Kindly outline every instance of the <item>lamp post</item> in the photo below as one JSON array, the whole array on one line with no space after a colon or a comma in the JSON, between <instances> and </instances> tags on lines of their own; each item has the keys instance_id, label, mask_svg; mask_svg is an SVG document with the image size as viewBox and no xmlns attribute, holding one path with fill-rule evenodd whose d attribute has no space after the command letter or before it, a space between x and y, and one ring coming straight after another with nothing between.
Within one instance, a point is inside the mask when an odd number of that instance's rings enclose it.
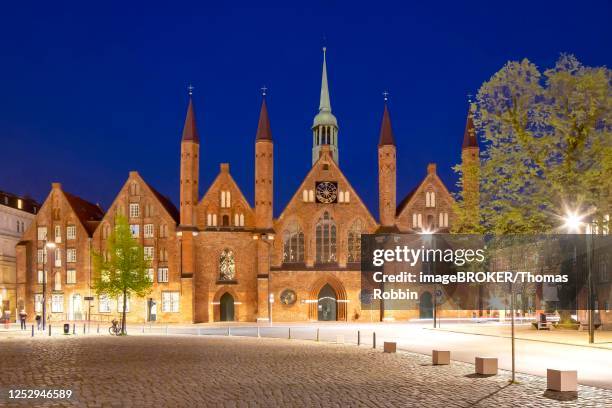
<instances>
[{"instance_id":1,"label":"lamp post","mask_svg":"<svg viewBox=\"0 0 612 408\"><path fill-rule=\"evenodd\" d=\"M586 225L585 232L586 236L587 278L587 317L589 337L589 343L594 343L594 312L593 307L594 303L593 298L592 272L593 254L594 244L593 246L592 228L587 223ZM585 223L583 222L584 216L575 211L567 211L565 216L563 218L564 222L564 226L570 234L581 234L581 228Z\"/></svg>"},{"instance_id":2,"label":"lamp post","mask_svg":"<svg viewBox=\"0 0 612 408\"><path fill-rule=\"evenodd\" d=\"M47 300L46 296L47 270L47 259L48 255L47 253L47 249L53 249L57 246L52 242L48 242L46 238L43 242L43 270L42 283L43 289L42 287L43 292L42 299L43 297L42 306L42 327L44 332L46 325L46 308Z\"/></svg>"}]
</instances>

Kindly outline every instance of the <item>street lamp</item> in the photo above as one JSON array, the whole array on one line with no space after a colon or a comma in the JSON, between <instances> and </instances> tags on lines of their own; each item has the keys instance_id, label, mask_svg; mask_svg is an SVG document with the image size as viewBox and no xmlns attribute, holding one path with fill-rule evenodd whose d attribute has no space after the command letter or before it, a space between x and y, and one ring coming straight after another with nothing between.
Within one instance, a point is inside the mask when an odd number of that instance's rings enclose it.
<instances>
[{"instance_id":1,"label":"street lamp","mask_svg":"<svg viewBox=\"0 0 612 408\"><path fill-rule=\"evenodd\" d=\"M52 242L49 242L45 239L43 242L43 272L42 281L43 289L42 287L43 292L42 313L42 327L44 332L46 325L46 306L47 300L46 296L47 270L46 266L47 262L47 249L56 249L56 244Z\"/></svg>"},{"instance_id":2,"label":"street lamp","mask_svg":"<svg viewBox=\"0 0 612 408\"><path fill-rule=\"evenodd\" d=\"M589 337L589 343L594 343L594 313L593 306L594 304L592 278L593 246L592 228L589 228L589 224L586 224L587 228L585 230L586 235L587 274L587 317ZM582 220L585 218L585 214L580 214L576 211L571 211L567 210L565 215L563 218L564 222L564 226L570 234L580 234L581 226L586 223Z\"/></svg>"}]
</instances>

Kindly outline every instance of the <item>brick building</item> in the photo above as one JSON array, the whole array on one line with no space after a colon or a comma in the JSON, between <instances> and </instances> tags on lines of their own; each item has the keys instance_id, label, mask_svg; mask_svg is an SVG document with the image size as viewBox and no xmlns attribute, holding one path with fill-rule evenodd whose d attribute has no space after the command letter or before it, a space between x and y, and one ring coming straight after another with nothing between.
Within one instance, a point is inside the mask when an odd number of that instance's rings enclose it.
<instances>
[{"instance_id":1,"label":"brick building","mask_svg":"<svg viewBox=\"0 0 612 408\"><path fill-rule=\"evenodd\" d=\"M313 139L312 166L298 189L278 217L274 219L274 142L265 97L262 102L258 127L254 140L255 163L254 176L255 189L254 206L250 204L231 175L230 165L222 162L218 175L201 197L199 186L199 156L200 142L191 92L181 141L180 188L179 211L170 201L147 184L137 172L132 172L111 206L105 213L97 206L64 192L56 183L36 219L18 247L18 267L27 278L28 309L40 308L42 271L47 269L52 287L47 295L53 315L68 319L78 319L86 308L82 298L90 296L91 250L103 251L116 214L127 215L134 235L144 247L152 262L153 291L144 299L129 299L129 321L198 322L230 321L268 321L271 312L273 321L336 320L340 321L371 320L360 309L360 238L363 233L394 232L448 231L453 222L453 198L436 172L436 164L430 164L421 183L397 205L396 188L396 148L389 110L385 102L378 144L379 197L380 209L378 217L372 215L340 168L338 143L339 127L331 108L324 49L320 104L311 129ZM95 296L91 306L92 317L103 320L119 312L118 300ZM44 238L61 235L56 248L60 263L44 263ZM463 149L479 154L469 117ZM380 312L380 318L394 319L394 310ZM77 234L68 237L68 228ZM398 318L408 317L404 311ZM478 180L464 180L473 184Z\"/></svg>"}]
</instances>

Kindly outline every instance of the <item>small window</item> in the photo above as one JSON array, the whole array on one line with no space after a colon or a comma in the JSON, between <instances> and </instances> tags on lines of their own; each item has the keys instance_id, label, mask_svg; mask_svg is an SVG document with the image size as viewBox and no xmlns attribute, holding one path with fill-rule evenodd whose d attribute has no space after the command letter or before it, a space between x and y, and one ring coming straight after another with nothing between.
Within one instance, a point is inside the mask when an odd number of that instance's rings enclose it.
<instances>
[{"instance_id":1,"label":"small window","mask_svg":"<svg viewBox=\"0 0 612 408\"><path fill-rule=\"evenodd\" d=\"M131 224L130 227L132 238L137 238L140 236L139 231L139 229L140 225L136 224Z\"/></svg>"},{"instance_id":2,"label":"small window","mask_svg":"<svg viewBox=\"0 0 612 408\"><path fill-rule=\"evenodd\" d=\"M64 302L63 295L59 294L56 294L52 295L52 306L51 311L54 313L62 313L63 311Z\"/></svg>"},{"instance_id":3,"label":"small window","mask_svg":"<svg viewBox=\"0 0 612 408\"><path fill-rule=\"evenodd\" d=\"M158 282L161 283L167 283L168 281L168 268L166 267L162 267L164 268L158 268Z\"/></svg>"},{"instance_id":4,"label":"small window","mask_svg":"<svg viewBox=\"0 0 612 408\"><path fill-rule=\"evenodd\" d=\"M70 240L75 240L76 238L76 225L68 225L67 228L67 239Z\"/></svg>"},{"instance_id":5,"label":"small window","mask_svg":"<svg viewBox=\"0 0 612 408\"><path fill-rule=\"evenodd\" d=\"M309 202L314 202L314 190L309 190L308 195L309 193Z\"/></svg>"},{"instance_id":6,"label":"small window","mask_svg":"<svg viewBox=\"0 0 612 408\"><path fill-rule=\"evenodd\" d=\"M18 209L22 209L23 207L23 203L22 199L18 199L17 201L17 205Z\"/></svg>"},{"instance_id":7,"label":"small window","mask_svg":"<svg viewBox=\"0 0 612 408\"><path fill-rule=\"evenodd\" d=\"M62 283L62 279L61 274L60 272L56 272L54 276L54 290L57 291L61 291Z\"/></svg>"},{"instance_id":8,"label":"small window","mask_svg":"<svg viewBox=\"0 0 612 408\"><path fill-rule=\"evenodd\" d=\"M162 312L179 312L179 292L173 291L175 292L168 292L164 291L166 292L162 292Z\"/></svg>"},{"instance_id":9,"label":"small window","mask_svg":"<svg viewBox=\"0 0 612 408\"><path fill-rule=\"evenodd\" d=\"M61 237L61 226L59 225L55 225L54 232L55 243L60 243L62 242Z\"/></svg>"},{"instance_id":10,"label":"small window","mask_svg":"<svg viewBox=\"0 0 612 408\"><path fill-rule=\"evenodd\" d=\"M43 280L46 274L46 272L41 271L43 270L38 270L37 283L42 284L45 282Z\"/></svg>"},{"instance_id":11,"label":"small window","mask_svg":"<svg viewBox=\"0 0 612 408\"><path fill-rule=\"evenodd\" d=\"M303 190L303 202L308 202L309 200L308 190Z\"/></svg>"},{"instance_id":12,"label":"small window","mask_svg":"<svg viewBox=\"0 0 612 408\"><path fill-rule=\"evenodd\" d=\"M144 249L144 259L147 260L153 260L154 254L154 247L150 246L145 246Z\"/></svg>"},{"instance_id":13,"label":"small window","mask_svg":"<svg viewBox=\"0 0 612 408\"><path fill-rule=\"evenodd\" d=\"M47 262L47 250L45 246L44 248L40 249L37 250L37 259L38 263L42 264Z\"/></svg>"},{"instance_id":14,"label":"small window","mask_svg":"<svg viewBox=\"0 0 612 408\"><path fill-rule=\"evenodd\" d=\"M152 268L148 268L147 271L147 275L150 281L153 282L154 282L154 269Z\"/></svg>"},{"instance_id":15,"label":"small window","mask_svg":"<svg viewBox=\"0 0 612 408\"><path fill-rule=\"evenodd\" d=\"M154 236L154 224L145 224L144 227L144 238L153 238Z\"/></svg>"},{"instance_id":16,"label":"small window","mask_svg":"<svg viewBox=\"0 0 612 408\"><path fill-rule=\"evenodd\" d=\"M38 226L37 231L38 240L42 241L47 239L47 228L45 227L39 227Z\"/></svg>"},{"instance_id":17,"label":"small window","mask_svg":"<svg viewBox=\"0 0 612 408\"><path fill-rule=\"evenodd\" d=\"M344 192L342 191L340 191L338 195L338 201L339 203L343 203L344 201Z\"/></svg>"},{"instance_id":18,"label":"small window","mask_svg":"<svg viewBox=\"0 0 612 408\"><path fill-rule=\"evenodd\" d=\"M98 302L99 312L103 313L107 313L111 312L111 301L109 297L105 295L101 295L100 297L99 295Z\"/></svg>"},{"instance_id":19,"label":"small window","mask_svg":"<svg viewBox=\"0 0 612 408\"><path fill-rule=\"evenodd\" d=\"M161 224L160 227L160 234L159 234L161 238L165 238L168 236L168 232L167 225L165 224Z\"/></svg>"},{"instance_id":20,"label":"small window","mask_svg":"<svg viewBox=\"0 0 612 408\"><path fill-rule=\"evenodd\" d=\"M76 262L77 255L77 251L76 248L70 248L66 250L67 252L67 262L72 263Z\"/></svg>"},{"instance_id":21,"label":"small window","mask_svg":"<svg viewBox=\"0 0 612 408\"><path fill-rule=\"evenodd\" d=\"M67 278L66 283L69 284L76 284L76 270L72 269L68 269L70 270L67 270Z\"/></svg>"},{"instance_id":22,"label":"small window","mask_svg":"<svg viewBox=\"0 0 612 408\"><path fill-rule=\"evenodd\" d=\"M129 214L130 218L136 218L140 217L140 207L138 203L131 203L129 206Z\"/></svg>"},{"instance_id":23,"label":"small window","mask_svg":"<svg viewBox=\"0 0 612 408\"><path fill-rule=\"evenodd\" d=\"M61 267L62 265L62 258L61 249L57 248L54 251L54 257L55 261L54 263L56 267Z\"/></svg>"},{"instance_id":24,"label":"small window","mask_svg":"<svg viewBox=\"0 0 612 408\"><path fill-rule=\"evenodd\" d=\"M349 203L350 201L350 191L345 191L344 194L344 199L345 203Z\"/></svg>"}]
</instances>

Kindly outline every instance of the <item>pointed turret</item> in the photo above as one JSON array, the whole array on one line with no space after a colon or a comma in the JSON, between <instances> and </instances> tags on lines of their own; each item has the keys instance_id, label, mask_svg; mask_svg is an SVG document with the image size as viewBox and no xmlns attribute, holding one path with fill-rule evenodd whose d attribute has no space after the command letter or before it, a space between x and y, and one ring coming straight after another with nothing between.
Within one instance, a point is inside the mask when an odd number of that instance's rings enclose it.
<instances>
[{"instance_id":1,"label":"pointed turret","mask_svg":"<svg viewBox=\"0 0 612 408\"><path fill-rule=\"evenodd\" d=\"M461 179L463 204L465 212L465 216L461 230L463 232L473 232L478 230L479 224L479 193L480 171L479 148L478 142L473 121L473 117L475 110L475 104L470 104L464 133L461 156L462 160L461 168L462 174Z\"/></svg>"},{"instance_id":2,"label":"pointed turret","mask_svg":"<svg viewBox=\"0 0 612 408\"><path fill-rule=\"evenodd\" d=\"M180 225L186 227L194 227L196 224L196 219L195 208L198 202L199 188L198 189L199 175L199 136L197 131L193 100L192 95L193 87L189 86L189 101L183 130L181 143L180 194Z\"/></svg>"},{"instance_id":3,"label":"pointed turret","mask_svg":"<svg viewBox=\"0 0 612 408\"><path fill-rule=\"evenodd\" d=\"M462 148L469 148L474 147L478 148L478 142L476 137L474 125L473 120L473 116L474 108L471 104L469 109L465 128L463 141Z\"/></svg>"},{"instance_id":4,"label":"pointed turret","mask_svg":"<svg viewBox=\"0 0 612 408\"><path fill-rule=\"evenodd\" d=\"M332 114L331 107L327 74L326 61L326 47L323 47L323 62L321 86L319 110L313 121L313 148L312 163L315 164L321 153L321 146L327 145L335 162L338 163L338 142L337 138L338 130L338 125L336 117Z\"/></svg>"},{"instance_id":5,"label":"pointed turret","mask_svg":"<svg viewBox=\"0 0 612 408\"><path fill-rule=\"evenodd\" d=\"M265 88L264 86L262 102L255 143L255 212L256 218L255 223L258 230L268 231L272 229L273 206L273 157L274 149L271 128L268 113L265 95Z\"/></svg>"},{"instance_id":6,"label":"pointed turret","mask_svg":"<svg viewBox=\"0 0 612 408\"><path fill-rule=\"evenodd\" d=\"M256 140L272 140L272 135L270 123L265 96L263 96L259 119L257 131L256 136Z\"/></svg>"},{"instance_id":7,"label":"pointed turret","mask_svg":"<svg viewBox=\"0 0 612 408\"><path fill-rule=\"evenodd\" d=\"M383 116L381 124L379 139L379 146L390 145L395 146L395 142L392 128L390 116L387 103L385 102Z\"/></svg>"},{"instance_id":8,"label":"pointed turret","mask_svg":"<svg viewBox=\"0 0 612 408\"><path fill-rule=\"evenodd\" d=\"M199 143L199 136L197 130L195 115L194 111L192 95L190 90L189 97L189 101L185 121L182 136L182 141L192 141L195 143Z\"/></svg>"},{"instance_id":9,"label":"pointed turret","mask_svg":"<svg viewBox=\"0 0 612 408\"><path fill-rule=\"evenodd\" d=\"M378 147L379 198L379 216L381 227L381 231L392 231L395 227L396 203L396 147L392 129L390 116L387 104L387 92L384 92L385 98L384 108L380 131Z\"/></svg>"}]
</instances>

